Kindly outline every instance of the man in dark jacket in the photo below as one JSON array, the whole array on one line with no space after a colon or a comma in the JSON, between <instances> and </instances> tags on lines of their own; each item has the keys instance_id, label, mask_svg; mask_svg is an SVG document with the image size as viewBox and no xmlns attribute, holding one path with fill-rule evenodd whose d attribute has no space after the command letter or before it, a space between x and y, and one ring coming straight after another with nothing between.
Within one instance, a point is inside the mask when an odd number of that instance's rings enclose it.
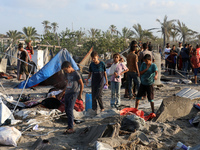
<instances>
[{"instance_id":1,"label":"man in dark jacket","mask_svg":"<svg viewBox=\"0 0 200 150\"><path fill-rule=\"evenodd\" d=\"M184 75L186 75L188 67L189 61L189 51L187 43L186 45L185 43L184 48L181 49L181 51L180 55L182 59L182 65L183 63L182 70Z\"/></svg>"}]
</instances>

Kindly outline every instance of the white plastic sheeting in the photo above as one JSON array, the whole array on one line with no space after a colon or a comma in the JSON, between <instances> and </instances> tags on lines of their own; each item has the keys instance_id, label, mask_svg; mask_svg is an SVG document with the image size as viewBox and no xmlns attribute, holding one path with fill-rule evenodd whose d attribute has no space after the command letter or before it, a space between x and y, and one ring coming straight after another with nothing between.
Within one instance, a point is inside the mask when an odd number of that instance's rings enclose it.
<instances>
[{"instance_id":1,"label":"white plastic sheeting","mask_svg":"<svg viewBox=\"0 0 200 150\"><path fill-rule=\"evenodd\" d=\"M17 146L17 142L21 136L21 132L17 129L15 127L11 127L5 126L4 127L0 127L0 144L5 145L11 145L16 147Z\"/></svg>"},{"instance_id":2,"label":"white plastic sheeting","mask_svg":"<svg viewBox=\"0 0 200 150\"><path fill-rule=\"evenodd\" d=\"M14 116L12 114L10 110L3 102L1 98L0 99L0 122L2 125L5 121L5 120L9 119L14 120Z\"/></svg>"},{"instance_id":3,"label":"white plastic sheeting","mask_svg":"<svg viewBox=\"0 0 200 150\"><path fill-rule=\"evenodd\" d=\"M34 56L33 54L32 59L35 63L37 67L37 71L39 71L43 66L49 62L48 53L48 48L44 49L46 50L35 50L34 52Z\"/></svg>"}]
</instances>

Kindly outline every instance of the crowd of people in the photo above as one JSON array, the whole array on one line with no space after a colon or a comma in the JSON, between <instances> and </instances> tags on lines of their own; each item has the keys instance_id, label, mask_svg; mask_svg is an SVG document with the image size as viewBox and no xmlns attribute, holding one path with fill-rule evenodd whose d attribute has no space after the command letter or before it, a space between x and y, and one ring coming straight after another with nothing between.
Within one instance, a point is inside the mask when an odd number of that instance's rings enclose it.
<instances>
[{"instance_id":1,"label":"crowd of people","mask_svg":"<svg viewBox=\"0 0 200 150\"><path fill-rule=\"evenodd\" d=\"M152 51L152 47L151 43L138 43L135 41L130 42L130 50L127 56L127 64L125 64L122 58L118 52L113 55L113 62L110 68L108 73L106 73L106 66L104 62L99 60L99 55L95 50L91 54L92 61L89 67L89 74L86 80L86 85L92 76L91 84L92 98L92 109L97 113L98 104L102 113L104 110L104 106L102 97L103 95L103 88L108 85L108 76L110 76L111 88L111 96L110 105L113 109L114 107L118 108L121 104L120 97L121 84L123 76L126 76L125 98L129 98L130 100L135 98L135 108L138 109L140 100L147 97L147 98L150 103L153 116L154 114L154 82L158 76L158 69L154 61L155 60ZM185 44L183 48L181 41L176 49L174 44L171 48L168 42L164 50L165 58L165 65L166 71L168 71L170 75L176 73L176 68L180 71L185 75L192 70L195 76L195 83L197 83L197 74L200 69L200 65L199 61L200 49L198 44L195 49L189 44ZM67 84L63 92L65 92L65 111L67 115L68 119L68 125L67 129L65 133L69 134L74 132L73 127L74 118L73 117L73 109L77 98L82 100L83 84L82 77L78 72L73 69L69 61L64 61L61 67L65 74ZM18 57L23 60L19 66L19 79L21 79L22 73L28 74L27 62L31 61L31 56L34 52L29 42L25 50L22 44L19 44L19 50ZM159 51L162 55L162 51L160 47Z\"/></svg>"},{"instance_id":2,"label":"crowd of people","mask_svg":"<svg viewBox=\"0 0 200 150\"><path fill-rule=\"evenodd\" d=\"M89 74L85 84L88 84L88 80L92 77L91 83L92 99L92 108L97 114L97 103L99 106L102 113L104 110L104 106L102 97L103 95L103 88L108 85L108 76L110 76L111 86L111 96L110 105L113 109L113 107L119 107L121 103L120 102L120 97L121 97L120 93L122 77L125 72L127 77L126 88L126 96L130 99L136 98L135 107L138 110L139 103L142 97L147 97L151 105L152 113L154 115L154 80L156 80L158 75L158 71L157 66L153 63L154 59L151 49L149 51L148 46L150 44L144 43L139 47L137 41L132 41L130 45L130 51L127 57L127 67L124 63L119 53L115 53L113 56L113 62L107 75L106 70L106 66L104 62L99 60L98 52L94 51L91 54L92 61L89 67ZM65 101L66 105L65 109L68 119L68 126L65 132L67 134L74 133L73 124L74 119L73 118L73 109L77 96L80 100L83 90L83 82L81 77L79 73L73 69L71 64L66 61L62 64L62 68L66 75L67 85L65 89L64 88L65 94ZM135 84L135 89L137 89L137 94L133 93L132 82L136 83ZM80 90L77 88L80 87Z\"/></svg>"},{"instance_id":3,"label":"crowd of people","mask_svg":"<svg viewBox=\"0 0 200 150\"><path fill-rule=\"evenodd\" d=\"M184 44L184 46L183 47L181 42L179 42L179 44L177 48L176 47L174 44L171 48L169 43L166 44L166 48L164 49L165 59L165 68L166 72L169 72L169 75L175 75L177 71L182 74L184 75L188 75L191 71L194 73L195 80L195 84L197 84L197 73L199 72L200 68L200 63L199 59L200 51L200 47L197 43L196 47L194 47L190 44Z\"/></svg>"},{"instance_id":4,"label":"crowd of people","mask_svg":"<svg viewBox=\"0 0 200 150\"><path fill-rule=\"evenodd\" d=\"M92 99L92 108L97 114L97 104L99 105L101 113L104 109L104 106L102 98L103 94L103 88L108 85L108 76L110 76L111 88L111 95L110 106L118 108L121 104L120 98L121 96L120 94L122 78L124 76L126 77L125 98L129 98L130 100L134 98L136 99L135 104L135 108L138 109L139 103L141 99L147 98L150 103L153 115L154 113L154 80L156 80L158 76L158 69L154 62L154 56L153 56L151 43L138 43L135 41L130 42L130 50L127 56L127 64L125 64L122 58L118 52L113 55L113 62L107 75L106 70L106 66L104 62L99 60L98 52L94 51L91 54L92 62L89 67L89 74L85 84L87 84L92 75L91 83ZM164 50L165 58L165 68L169 73L169 75L176 73L176 68L180 71L185 75L192 70L194 73L195 79L195 83L197 83L197 74L200 69L200 60L199 62L200 48L198 44L195 49L189 44L185 44L183 48L181 41L176 49L174 44L171 48L168 42ZM73 109L76 99L82 99L83 86L83 82L81 77L79 73L73 69L69 61L65 61L62 65L62 69L66 74L67 87L62 91L65 91L65 102L66 106L65 110L68 118L68 125L66 133L74 133L73 126ZM20 80L23 73L27 76L29 75L28 64L32 58L31 56L34 52L32 47L29 42L24 50L22 43L20 43L18 47L19 52L17 57L24 61L20 61L18 67L19 75L18 79ZM162 54L162 50L158 51Z\"/></svg>"}]
</instances>

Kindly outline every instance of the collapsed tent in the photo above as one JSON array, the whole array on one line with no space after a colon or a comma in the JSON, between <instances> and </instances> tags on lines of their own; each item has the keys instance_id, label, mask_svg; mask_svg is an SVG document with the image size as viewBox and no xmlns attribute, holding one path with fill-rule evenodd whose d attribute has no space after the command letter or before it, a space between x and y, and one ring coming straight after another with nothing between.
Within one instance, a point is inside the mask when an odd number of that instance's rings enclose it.
<instances>
[{"instance_id":1,"label":"collapsed tent","mask_svg":"<svg viewBox=\"0 0 200 150\"><path fill-rule=\"evenodd\" d=\"M87 66L89 67L89 65L91 62L91 54L93 50L93 47L92 47L82 60L79 64L80 70L80 72L83 72L83 68ZM88 68L87 69L88 71Z\"/></svg>"},{"instance_id":2,"label":"collapsed tent","mask_svg":"<svg viewBox=\"0 0 200 150\"><path fill-rule=\"evenodd\" d=\"M64 61L69 61L72 65L72 66L75 70L79 70L79 69L76 63L70 55L68 51L65 49L63 49L59 51L56 56L55 56L40 70L29 79L25 88L27 88L35 86L43 82L46 85L54 85L52 86L56 85L54 84L63 83L61 82L64 77L62 73L61 72L61 66ZM17 87L18 88L23 88L25 84L26 81L22 81ZM48 82L49 81L51 82Z\"/></svg>"}]
</instances>

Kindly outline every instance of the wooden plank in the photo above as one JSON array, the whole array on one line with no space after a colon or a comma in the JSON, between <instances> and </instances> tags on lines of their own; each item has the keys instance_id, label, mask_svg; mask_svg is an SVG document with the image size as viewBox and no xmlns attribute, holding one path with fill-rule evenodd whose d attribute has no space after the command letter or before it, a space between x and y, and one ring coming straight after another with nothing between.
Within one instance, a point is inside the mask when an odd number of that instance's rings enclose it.
<instances>
[{"instance_id":1,"label":"wooden plank","mask_svg":"<svg viewBox=\"0 0 200 150\"><path fill-rule=\"evenodd\" d=\"M43 45L37 44L37 46L44 47L50 47L61 48L61 46L57 46L49 45Z\"/></svg>"}]
</instances>

